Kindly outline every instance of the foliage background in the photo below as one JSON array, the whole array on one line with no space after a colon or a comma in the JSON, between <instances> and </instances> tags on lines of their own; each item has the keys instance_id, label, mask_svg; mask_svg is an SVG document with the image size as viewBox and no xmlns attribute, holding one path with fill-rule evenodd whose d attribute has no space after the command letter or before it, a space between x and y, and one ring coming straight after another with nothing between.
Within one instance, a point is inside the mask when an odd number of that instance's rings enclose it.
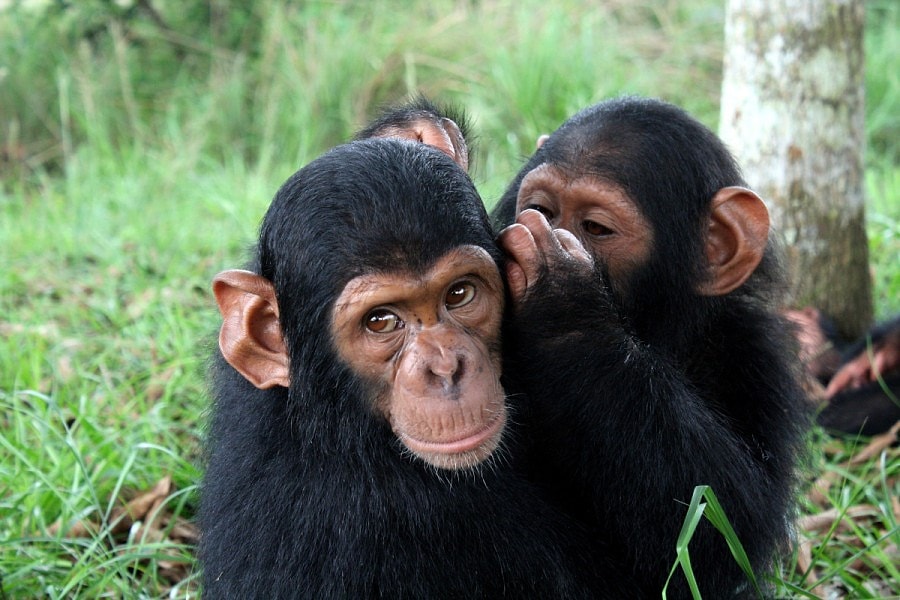
<instances>
[{"instance_id":1,"label":"foliage background","mask_svg":"<svg viewBox=\"0 0 900 600\"><path fill-rule=\"evenodd\" d=\"M206 397L203 374L218 323L207 285L216 271L240 265L273 192L294 170L329 147L346 140L379 106L418 91L465 106L477 132L474 177L488 205L495 200L542 132L549 132L577 109L603 98L629 92L660 97L684 106L715 130L722 65L724 2L675 0L582 2L570 0L301 1L175 0L0 0L0 326L0 575L8 597L151 597L196 595L189 536L176 528L195 511ZM837 524L815 539L814 574L805 580L788 558L780 590L800 596L820 583L862 597L900 591L896 565L898 468L897 451L885 450L861 466L841 466L856 444L816 436L811 478L824 471L842 474L823 502L804 503L805 514L835 509L840 521L852 506L873 506L874 517L848 541ZM900 312L900 168L900 5L891 0L867 1L867 179L869 231L878 316ZM157 504L165 518L156 529L124 520L119 506L169 475L176 489ZM73 524L94 524L75 536Z\"/></svg>"}]
</instances>

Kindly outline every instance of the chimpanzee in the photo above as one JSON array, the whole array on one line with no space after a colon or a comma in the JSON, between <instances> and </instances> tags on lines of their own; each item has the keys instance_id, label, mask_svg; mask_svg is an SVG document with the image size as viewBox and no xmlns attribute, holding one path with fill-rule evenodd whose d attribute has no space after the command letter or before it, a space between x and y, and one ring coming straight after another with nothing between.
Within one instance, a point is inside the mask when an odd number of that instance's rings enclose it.
<instances>
[{"instance_id":1,"label":"chimpanzee","mask_svg":"<svg viewBox=\"0 0 900 600\"><path fill-rule=\"evenodd\" d=\"M384 107L376 118L355 134L354 139L385 138L405 139L420 142L437 148L452 158L464 171L468 172L472 140L468 120L464 112L458 108L447 104L439 105L421 94L406 103Z\"/></svg>"},{"instance_id":2,"label":"chimpanzee","mask_svg":"<svg viewBox=\"0 0 900 600\"><path fill-rule=\"evenodd\" d=\"M801 348L801 356L809 375L819 382L819 391L812 395L823 404L817 416L817 422L828 430L855 435L874 435L886 431L900 419L900 344L900 316L896 316L877 325L861 339L855 342L848 342L840 337L830 319L815 308L809 307L799 310L786 311L786 316L797 325L797 333Z\"/></svg>"},{"instance_id":3,"label":"chimpanzee","mask_svg":"<svg viewBox=\"0 0 900 600\"><path fill-rule=\"evenodd\" d=\"M585 526L549 504L520 471L516 408L508 404L501 383L501 320L505 292L490 220L470 179L450 158L428 146L401 140L372 139L339 146L298 171L278 191L262 223L252 271L225 271L215 278L214 291L223 319L212 377L214 401L200 511L204 595L211 598L623 598L631 587L610 569L604 553L594 557Z\"/></svg>"},{"instance_id":4,"label":"chimpanzee","mask_svg":"<svg viewBox=\"0 0 900 600\"><path fill-rule=\"evenodd\" d=\"M757 573L769 572L772 556L788 542L795 474L809 417L791 356L793 342L781 317L771 309L782 276L769 234L768 212L761 199L746 187L734 159L715 135L681 109L658 100L628 97L605 101L579 112L543 141L503 195L492 216L504 229L499 239L510 258L506 266L513 303L509 331L503 334L510 393L524 391L529 400L521 420L532 425L534 476L566 511L589 525L596 540L639 590L628 597L658 597L674 560L677 536L695 485L709 485L720 500ZM703 521L689 544L693 569L703 597L724 598L746 593L746 580L720 534ZM669 598L688 595L685 578L679 572L669 589Z\"/></svg>"}]
</instances>

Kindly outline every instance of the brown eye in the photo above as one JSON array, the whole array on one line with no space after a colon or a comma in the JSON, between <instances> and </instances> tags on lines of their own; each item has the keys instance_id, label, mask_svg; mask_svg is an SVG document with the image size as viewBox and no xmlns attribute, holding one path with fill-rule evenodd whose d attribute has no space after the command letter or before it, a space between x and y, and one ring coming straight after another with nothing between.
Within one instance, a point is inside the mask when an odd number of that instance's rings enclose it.
<instances>
[{"instance_id":1,"label":"brown eye","mask_svg":"<svg viewBox=\"0 0 900 600\"><path fill-rule=\"evenodd\" d=\"M591 236L607 236L615 233L613 230L606 226L593 221L585 221L583 224L584 231Z\"/></svg>"},{"instance_id":2,"label":"brown eye","mask_svg":"<svg viewBox=\"0 0 900 600\"><path fill-rule=\"evenodd\" d=\"M462 282L453 285L448 290L445 297L445 304L450 310L464 306L472 301L475 296L475 286L470 283Z\"/></svg>"},{"instance_id":3,"label":"brown eye","mask_svg":"<svg viewBox=\"0 0 900 600\"><path fill-rule=\"evenodd\" d=\"M402 322L397 315L385 309L376 309L366 315L364 322L367 329L375 333L389 333L402 326Z\"/></svg>"}]
</instances>

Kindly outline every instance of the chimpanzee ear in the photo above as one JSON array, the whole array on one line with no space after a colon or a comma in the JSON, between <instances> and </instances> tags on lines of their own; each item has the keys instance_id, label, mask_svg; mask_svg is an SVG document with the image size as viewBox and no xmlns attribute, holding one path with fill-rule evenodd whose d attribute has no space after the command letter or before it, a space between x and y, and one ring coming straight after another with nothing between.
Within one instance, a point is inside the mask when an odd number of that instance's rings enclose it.
<instances>
[{"instance_id":1,"label":"chimpanzee ear","mask_svg":"<svg viewBox=\"0 0 900 600\"><path fill-rule=\"evenodd\" d=\"M761 261L767 244L769 228L768 210L760 197L750 190L742 187L727 187L720 190L713 199L706 245L706 255L708 262L708 279L701 284L698 290L700 294L712 296L725 295L742 285L750 276Z\"/></svg>"},{"instance_id":2,"label":"chimpanzee ear","mask_svg":"<svg viewBox=\"0 0 900 600\"><path fill-rule=\"evenodd\" d=\"M227 270L216 275L213 281L213 291L224 321L219 336L219 345L225 360L257 388L266 389L277 386L289 387L289 360L280 325L278 304L272 282L252 272L240 270Z\"/></svg>"},{"instance_id":3,"label":"chimpanzee ear","mask_svg":"<svg viewBox=\"0 0 900 600\"><path fill-rule=\"evenodd\" d=\"M469 163L468 156L468 148L464 137L456 122L444 116L441 120L441 124L449 140L453 153L451 154L444 148L438 145L438 148L450 155L453 159L464 171L468 172Z\"/></svg>"}]
</instances>

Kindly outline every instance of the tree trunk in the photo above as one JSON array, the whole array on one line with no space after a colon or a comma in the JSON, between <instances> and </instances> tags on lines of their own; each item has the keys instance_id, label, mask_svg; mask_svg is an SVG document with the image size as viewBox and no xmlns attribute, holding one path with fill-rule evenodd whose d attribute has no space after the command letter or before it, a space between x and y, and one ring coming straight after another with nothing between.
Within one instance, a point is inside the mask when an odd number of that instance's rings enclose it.
<instances>
[{"instance_id":1,"label":"tree trunk","mask_svg":"<svg viewBox=\"0 0 900 600\"><path fill-rule=\"evenodd\" d=\"M719 133L742 166L747 183L767 200L775 233L784 243L792 285L788 301L792 306L814 305L835 319L840 333L854 339L865 331L872 320L872 296L865 222L862 168L864 141L863 35L864 11L863 0L728 0L725 30L725 59Z\"/></svg>"}]
</instances>

